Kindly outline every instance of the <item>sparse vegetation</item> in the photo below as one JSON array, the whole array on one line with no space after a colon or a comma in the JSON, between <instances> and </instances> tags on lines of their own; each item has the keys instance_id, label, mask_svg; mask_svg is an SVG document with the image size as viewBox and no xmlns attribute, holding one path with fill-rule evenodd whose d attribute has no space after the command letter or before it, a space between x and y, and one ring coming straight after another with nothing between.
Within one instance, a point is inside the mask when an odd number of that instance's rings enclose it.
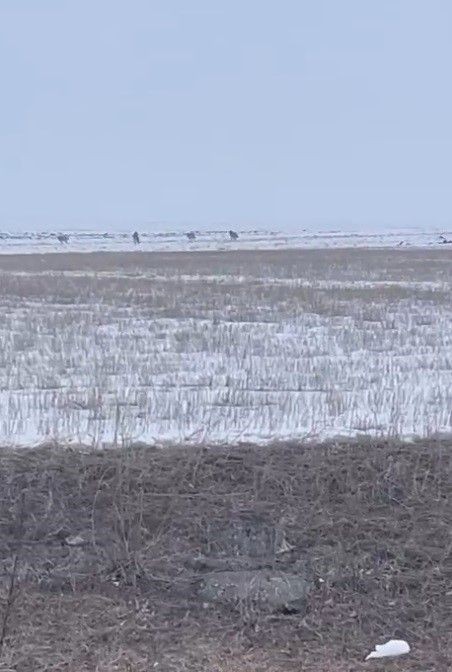
<instances>
[{"instance_id":1,"label":"sparse vegetation","mask_svg":"<svg viewBox=\"0 0 452 672\"><path fill-rule=\"evenodd\" d=\"M323 439L340 435L367 434L398 437L431 436L452 431L450 392L452 388L452 256L448 250L332 250L214 253L53 255L0 258L0 440L28 445L43 440L92 444L129 444L134 441L267 441L277 438Z\"/></svg>"},{"instance_id":2,"label":"sparse vegetation","mask_svg":"<svg viewBox=\"0 0 452 672\"><path fill-rule=\"evenodd\" d=\"M407 445L396 443L351 443L309 447L297 444L238 448L168 447L164 450L141 448L95 452L46 447L29 451L3 450L0 461L1 615L8 607L12 574L16 574L14 602L9 613L0 669L25 672L146 671L151 669L219 672L245 670L366 670L363 658L374 643L399 634L411 642L412 654L391 669L446 672L452 664L451 633L452 547L452 443L445 441ZM259 562L267 568L310 573L313 584L305 613L269 613L252 606L203 604L197 592L202 578L218 570L218 564L237 560L236 535L227 533L244 523L278 531L278 541ZM240 561L252 560L252 549Z\"/></svg>"}]
</instances>

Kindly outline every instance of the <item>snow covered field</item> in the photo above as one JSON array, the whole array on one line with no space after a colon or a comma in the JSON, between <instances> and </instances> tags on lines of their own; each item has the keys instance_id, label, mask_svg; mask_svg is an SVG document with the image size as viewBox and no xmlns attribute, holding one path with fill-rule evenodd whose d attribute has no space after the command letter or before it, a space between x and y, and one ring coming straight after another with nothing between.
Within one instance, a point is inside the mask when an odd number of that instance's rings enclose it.
<instances>
[{"instance_id":1,"label":"snow covered field","mask_svg":"<svg viewBox=\"0 0 452 672\"><path fill-rule=\"evenodd\" d=\"M238 239L231 242L227 225L199 229L193 224L179 225L175 227L161 223L153 223L148 225L137 226L140 238L140 249L148 251L206 250L255 249L286 249L301 248L306 249L356 247L434 247L443 244L445 240L452 244L452 232L438 227L407 227L403 228L385 227L374 228L343 226L339 229L328 226L292 227L269 229L259 229L241 228L237 229ZM127 226L123 231L66 230L68 243L60 243L57 237L60 231L28 231L0 232L0 254L63 252L130 251L135 247L132 238L133 228ZM195 237L190 241L186 234L193 231Z\"/></svg>"},{"instance_id":2,"label":"snow covered field","mask_svg":"<svg viewBox=\"0 0 452 672\"><path fill-rule=\"evenodd\" d=\"M0 442L30 445L45 440L93 444L145 441L262 441L300 437L314 439L361 434L412 437L452 432L452 251L447 246L428 250L300 250L245 252L76 254L0 256Z\"/></svg>"}]
</instances>

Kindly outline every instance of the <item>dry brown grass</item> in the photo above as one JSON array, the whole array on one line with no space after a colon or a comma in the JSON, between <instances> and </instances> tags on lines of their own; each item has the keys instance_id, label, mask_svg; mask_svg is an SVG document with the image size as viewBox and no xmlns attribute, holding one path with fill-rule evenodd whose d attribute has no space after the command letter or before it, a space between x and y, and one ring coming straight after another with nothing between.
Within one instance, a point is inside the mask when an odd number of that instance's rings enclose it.
<instances>
[{"instance_id":1,"label":"dry brown grass","mask_svg":"<svg viewBox=\"0 0 452 672\"><path fill-rule=\"evenodd\" d=\"M430 280L434 277L447 281L451 274L452 249L445 246L431 249L303 249L164 252L113 252L0 255L0 271L26 272L31 273L43 271L117 272L120 268L123 272L132 273L146 271L154 271L160 274L188 273L222 274L226 272L236 275L257 275L275 277L304 277L325 279L345 269L350 279L369 274L375 279L394 280L404 279L417 281Z\"/></svg>"},{"instance_id":2,"label":"dry brown grass","mask_svg":"<svg viewBox=\"0 0 452 672\"><path fill-rule=\"evenodd\" d=\"M404 636L414 648L411 655L392 663L390 669L444 672L452 666L452 501L452 443L447 441L412 444L380 443L310 446L287 444L264 448L171 448L156 450L140 446L121 451L87 452L46 447L29 451L3 451L0 463L0 516L2 585L0 621L6 610L14 556L19 558L14 594L0 665L0 671L41 672L183 670L220 672L314 670L341 672L384 668L361 661L375 643L393 636ZM245 520L259 520L283 530L292 549L268 563L289 571L299 564L311 567L313 575L325 579L311 593L307 615L251 613L200 604L195 590L202 572L193 560L212 542L212 531ZM80 534L85 541L79 546L69 546L66 538Z\"/></svg>"}]
</instances>

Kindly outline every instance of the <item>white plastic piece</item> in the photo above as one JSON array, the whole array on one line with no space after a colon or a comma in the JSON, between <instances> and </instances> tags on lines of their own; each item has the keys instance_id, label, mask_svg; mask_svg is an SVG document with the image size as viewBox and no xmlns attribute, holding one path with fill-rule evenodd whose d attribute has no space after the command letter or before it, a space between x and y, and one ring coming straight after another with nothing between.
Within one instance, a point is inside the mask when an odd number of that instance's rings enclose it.
<instances>
[{"instance_id":1,"label":"white plastic piece","mask_svg":"<svg viewBox=\"0 0 452 672\"><path fill-rule=\"evenodd\" d=\"M379 645L378 643L375 647L375 650L368 655L365 660L373 658L395 657L397 656L404 655L410 652L410 647L408 643L404 640L397 640L393 639L395 640L390 640L384 644Z\"/></svg>"}]
</instances>

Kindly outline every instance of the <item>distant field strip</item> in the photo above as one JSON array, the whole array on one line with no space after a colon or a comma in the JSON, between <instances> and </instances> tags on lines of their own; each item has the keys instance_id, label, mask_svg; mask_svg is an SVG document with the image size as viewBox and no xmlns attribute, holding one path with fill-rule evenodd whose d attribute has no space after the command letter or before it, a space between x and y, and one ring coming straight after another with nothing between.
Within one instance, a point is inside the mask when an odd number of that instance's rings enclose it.
<instances>
[{"instance_id":1,"label":"distant field strip","mask_svg":"<svg viewBox=\"0 0 452 672\"><path fill-rule=\"evenodd\" d=\"M137 441L179 441L256 442L301 437L314 439L361 434L410 437L452 432L452 255L447 251L399 251L353 250L337 252L327 251L258 252L155 255L139 254L91 255L83 261L75 255L58 255L58 260L29 257L25 269L21 258L0 259L0 441L5 444L32 444L48 440L96 445Z\"/></svg>"}]
</instances>

